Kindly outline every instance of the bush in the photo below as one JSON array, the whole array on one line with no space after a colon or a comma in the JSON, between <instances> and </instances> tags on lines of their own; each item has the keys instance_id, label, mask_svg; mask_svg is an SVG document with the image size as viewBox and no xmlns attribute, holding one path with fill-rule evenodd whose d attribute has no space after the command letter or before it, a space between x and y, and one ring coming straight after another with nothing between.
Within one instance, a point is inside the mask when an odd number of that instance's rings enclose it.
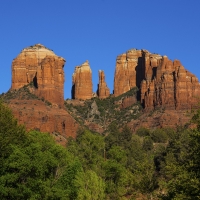
<instances>
[{"instance_id":1,"label":"bush","mask_svg":"<svg viewBox=\"0 0 200 200\"><path fill-rule=\"evenodd\" d=\"M147 136L145 138L144 136L143 145L143 149L146 151L152 150L153 148L153 139L152 141L151 137Z\"/></svg>"},{"instance_id":2,"label":"bush","mask_svg":"<svg viewBox=\"0 0 200 200\"><path fill-rule=\"evenodd\" d=\"M150 134L150 133L149 129L142 127L140 128L136 131L136 134L141 137L149 136Z\"/></svg>"},{"instance_id":3,"label":"bush","mask_svg":"<svg viewBox=\"0 0 200 200\"><path fill-rule=\"evenodd\" d=\"M167 142L168 137L165 131L161 129L157 129L151 132L151 137L154 142L159 143L163 143Z\"/></svg>"}]
</instances>

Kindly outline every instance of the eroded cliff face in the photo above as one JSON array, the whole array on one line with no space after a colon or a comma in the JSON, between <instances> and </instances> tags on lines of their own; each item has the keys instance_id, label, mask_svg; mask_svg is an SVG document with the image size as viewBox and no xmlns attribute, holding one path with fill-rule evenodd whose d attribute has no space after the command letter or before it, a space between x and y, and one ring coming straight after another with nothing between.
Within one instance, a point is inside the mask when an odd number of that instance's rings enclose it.
<instances>
[{"instance_id":1,"label":"eroded cliff face","mask_svg":"<svg viewBox=\"0 0 200 200\"><path fill-rule=\"evenodd\" d=\"M116 66L114 80L114 96L118 96L128 91L132 88L138 86L140 82L144 77L144 62L142 62L142 57L143 51L141 50L131 49L125 53L118 56L116 62Z\"/></svg>"},{"instance_id":2,"label":"eroded cliff face","mask_svg":"<svg viewBox=\"0 0 200 200\"><path fill-rule=\"evenodd\" d=\"M200 86L197 77L192 74L188 71L181 65L180 61L176 60L173 62L166 57L168 56L163 56L160 63L155 68L155 72L154 76L150 79L148 79L148 73L145 78L141 84L141 101L146 109L152 109L158 107L163 107L166 109L178 110L195 108L197 105L199 100L198 98L200 94ZM151 66L149 72L152 73L153 69L152 71Z\"/></svg>"},{"instance_id":3,"label":"eroded cliff face","mask_svg":"<svg viewBox=\"0 0 200 200\"><path fill-rule=\"evenodd\" d=\"M14 99L9 102L9 106L20 124L24 124L27 130L37 130L43 132L48 132L52 134L58 143L59 143L65 146L67 141L67 137L71 137L75 138L79 126L75 119L64 109L63 108L59 108L55 106L48 106L44 104L46 103L40 100L24 100Z\"/></svg>"},{"instance_id":4,"label":"eroded cliff face","mask_svg":"<svg viewBox=\"0 0 200 200\"><path fill-rule=\"evenodd\" d=\"M190 109L196 106L198 101L198 97L200 94L200 86L197 77L192 74L188 71L181 65L180 61L176 60L173 62L169 60L167 56L162 56L158 54L153 54L145 50L140 50L132 49L123 54L117 57L115 74L114 81L114 96L118 96L128 91L132 88L137 86L140 90L138 97L146 109L153 109L157 107L163 107L169 109Z\"/></svg>"},{"instance_id":5,"label":"eroded cliff face","mask_svg":"<svg viewBox=\"0 0 200 200\"><path fill-rule=\"evenodd\" d=\"M99 71L99 81L97 94L100 99L103 99L109 97L110 93L109 87L108 89L106 82L105 81L105 76L104 71L100 70Z\"/></svg>"},{"instance_id":6,"label":"eroded cliff face","mask_svg":"<svg viewBox=\"0 0 200 200\"><path fill-rule=\"evenodd\" d=\"M75 68L75 72L73 73L72 80L73 84L72 89L72 98L74 99L78 99L83 100L90 99L93 97L92 84L92 72L88 61L87 61L82 64L83 65L77 66Z\"/></svg>"},{"instance_id":7,"label":"eroded cliff face","mask_svg":"<svg viewBox=\"0 0 200 200\"><path fill-rule=\"evenodd\" d=\"M64 72L63 68L66 61L61 57L57 56L53 51L48 49L44 46L40 44L36 44L36 45L23 49L21 53L13 60L12 65L12 84L11 89L18 89L32 82L33 82L35 89L33 92L38 96L58 105L63 105L64 101L64 93L63 89L64 85Z\"/></svg>"}]
</instances>

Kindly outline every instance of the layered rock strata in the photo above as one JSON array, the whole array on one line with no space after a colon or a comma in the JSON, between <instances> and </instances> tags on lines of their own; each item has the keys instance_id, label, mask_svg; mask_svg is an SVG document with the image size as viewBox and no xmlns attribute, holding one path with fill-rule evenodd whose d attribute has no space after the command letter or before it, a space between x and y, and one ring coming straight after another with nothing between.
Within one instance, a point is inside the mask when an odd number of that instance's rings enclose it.
<instances>
[{"instance_id":1,"label":"layered rock strata","mask_svg":"<svg viewBox=\"0 0 200 200\"><path fill-rule=\"evenodd\" d=\"M198 99L200 92L200 86L197 77L192 74L188 71L181 65L180 61L176 60L173 62L169 60L167 56L162 56L158 54L153 54L145 50L140 50L132 49L123 54L117 57L115 74L114 83L114 96L118 96L128 91L132 88L137 86L140 90L139 98L146 109L152 109L156 107L164 107L168 109L190 109L197 105Z\"/></svg>"},{"instance_id":2,"label":"layered rock strata","mask_svg":"<svg viewBox=\"0 0 200 200\"><path fill-rule=\"evenodd\" d=\"M150 79L148 79L148 74L147 74L145 78L141 84L141 101L146 109L151 109L157 107L163 107L167 109L175 109L179 110L184 109L189 109L193 108L197 106L199 100L198 98L200 94L200 86L197 77L192 74L188 71L181 65L180 61L176 60L173 62L166 57L168 56L163 56L160 63L156 66L155 75ZM152 75L153 71L151 64L150 69L148 73L151 73Z\"/></svg>"},{"instance_id":3,"label":"layered rock strata","mask_svg":"<svg viewBox=\"0 0 200 200\"><path fill-rule=\"evenodd\" d=\"M44 104L46 103L40 100L20 100L14 99L9 102L9 107L11 108L14 115L18 120L19 124L24 124L27 130L37 130L43 132L48 132L54 135L55 138L58 143L65 145L68 137L76 137L76 133L78 129L79 125L65 109L59 108L55 106L48 106Z\"/></svg>"},{"instance_id":4,"label":"layered rock strata","mask_svg":"<svg viewBox=\"0 0 200 200\"><path fill-rule=\"evenodd\" d=\"M131 49L125 53L118 56L116 60L116 66L114 80L114 96L118 96L128 91L132 88L138 86L140 82L144 77L145 70L144 63L141 58L142 58L143 51L141 50Z\"/></svg>"},{"instance_id":5,"label":"layered rock strata","mask_svg":"<svg viewBox=\"0 0 200 200\"><path fill-rule=\"evenodd\" d=\"M12 84L11 89L18 89L32 82L35 87L34 93L38 96L58 105L63 105L64 101L64 93L63 89L64 85L64 72L63 68L66 61L61 57L57 56L53 51L40 44L36 44L36 45L23 49L21 53L13 60L12 65Z\"/></svg>"},{"instance_id":6,"label":"layered rock strata","mask_svg":"<svg viewBox=\"0 0 200 200\"><path fill-rule=\"evenodd\" d=\"M82 64L83 65L77 66L75 68L75 72L73 73L72 80L72 85L73 83L72 90L72 98L74 99L78 99L83 100L90 99L93 97L92 84L92 72L88 61L87 61Z\"/></svg>"},{"instance_id":7,"label":"layered rock strata","mask_svg":"<svg viewBox=\"0 0 200 200\"><path fill-rule=\"evenodd\" d=\"M97 94L100 99L103 99L109 97L110 93L109 87L108 89L106 82L105 81L105 76L104 71L100 70L99 71L99 81Z\"/></svg>"}]
</instances>

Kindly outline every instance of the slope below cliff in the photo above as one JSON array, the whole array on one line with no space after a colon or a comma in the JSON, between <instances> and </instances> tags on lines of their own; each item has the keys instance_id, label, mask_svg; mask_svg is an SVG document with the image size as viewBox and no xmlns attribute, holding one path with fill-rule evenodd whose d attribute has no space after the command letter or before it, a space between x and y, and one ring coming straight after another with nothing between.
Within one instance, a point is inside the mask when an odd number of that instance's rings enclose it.
<instances>
[{"instance_id":1,"label":"slope below cliff","mask_svg":"<svg viewBox=\"0 0 200 200\"><path fill-rule=\"evenodd\" d=\"M141 102L137 101L137 97L138 89L133 87L131 90L115 98L112 94L110 97L104 99L100 99L96 97L89 100L84 101L76 100L65 100L65 106L69 113L79 122L82 127L84 126L90 129L90 130L104 134L106 134L110 124L115 123L119 129L123 128L124 126L128 126L134 134L138 128L143 127L150 128L150 129L171 127L175 129L180 126L185 126L190 120L192 115L191 110L168 110L161 107L150 111L143 108Z\"/></svg>"},{"instance_id":2,"label":"slope below cliff","mask_svg":"<svg viewBox=\"0 0 200 200\"><path fill-rule=\"evenodd\" d=\"M18 120L19 124L24 124L27 130L38 130L42 132L48 132L52 134L55 138L58 143L65 145L68 137L76 137L76 133L78 129L79 125L69 113L64 108L54 104L46 100L35 95L29 91L33 90L33 86L30 84L24 86L17 90L10 90L6 93L0 95L0 97L8 106L12 110L13 114Z\"/></svg>"}]
</instances>

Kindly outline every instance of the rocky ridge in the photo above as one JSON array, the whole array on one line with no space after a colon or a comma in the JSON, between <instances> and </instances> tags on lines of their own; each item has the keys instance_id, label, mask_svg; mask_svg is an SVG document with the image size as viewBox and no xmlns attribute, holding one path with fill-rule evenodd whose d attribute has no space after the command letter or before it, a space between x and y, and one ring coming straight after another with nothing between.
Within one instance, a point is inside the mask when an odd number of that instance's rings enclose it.
<instances>
[{"instance_id":1,"label":"rocky ridge","mask_svg":"<svg viewBox=\"0 0 200 200\"><path fill-rule=\"evenodd\" d=\"M63 68L66 60L58 56L51 50L40 44L35 45L24 49L13 61L12 66L12 83L11 90L6 94L1 96L7 101L15 116L19 119L20 123L24 123L28 129L33 129L43 131L47 131L56 136L58 142L64 143L69 136L76 137L76 132L79 127L87 127L92 130L101 133L105 133L109 125L115 121L120 126L128 125L133 132L142 126L153 128L170 126L174 128L179 125L183 125L189 121L190 117L188 114L192 109L197 107L198 97L200 93L200 86L197 77L185 69L178 60L172 61L166 56L162 56L158 54L153 54L146 50L142 50L132 49L123 54L117 56L114 83L114 93L112 96L106 83L104 71L99 70L99 81L97 95L92 92L92 71L88 61L76 67L73 75L72 98L71 100L64 101L64 94L63 90L64 82L64 73Z\"/></svg>"}]
</instances>

